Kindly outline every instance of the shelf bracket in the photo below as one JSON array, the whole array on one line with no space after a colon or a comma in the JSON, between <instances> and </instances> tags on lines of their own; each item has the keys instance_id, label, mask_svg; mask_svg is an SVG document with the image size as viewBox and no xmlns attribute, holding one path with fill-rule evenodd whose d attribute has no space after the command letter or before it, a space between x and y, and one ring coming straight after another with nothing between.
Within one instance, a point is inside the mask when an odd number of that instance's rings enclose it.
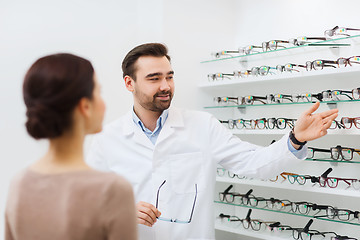
<instances>
[{"instance_id":1,"label":"shelf bracket","mask_svg":"<svg viewBox=\"0 0 360 240\"><path fill-rule=\"evenodd\" d=\"M245 114L246 112L246 107L242 107L240 106L236 108L238 109L240 113Z\"/></svg>"},{"instance_id":2,"label":"shelf bracket","mask_svg":"<svg viewBox=\"0 0 360 240\"><path fill-rule=\"evenodd\" d=\"M337 103L326 103L330 110L331 109L336 109L337 107Z\"/></svg>"}]
</instances>

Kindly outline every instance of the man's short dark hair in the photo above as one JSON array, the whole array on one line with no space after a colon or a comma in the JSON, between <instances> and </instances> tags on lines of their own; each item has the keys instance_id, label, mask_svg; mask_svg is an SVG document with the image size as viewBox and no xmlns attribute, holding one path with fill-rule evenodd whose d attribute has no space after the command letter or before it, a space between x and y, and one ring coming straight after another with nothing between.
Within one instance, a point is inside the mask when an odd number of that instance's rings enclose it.
<instances>
[{"instance_id":1,"label":"man's short dark hair","mask_svg":"<svg viewBox=\"0 0 360 240\"><path fill-rule=\"evenodd\" d=\"M136 76L135 75L137 70L135 64L138 59L143 56L163 57L164 56L170 61L172 60L168 54L168 50L167 48L164 44L158 43L146 43L148 44L143 44L136 47L131 50L125 57L122 63L123 78L127 75L131 77L132 79L136 80Z\"/></svg>"}]
</instances>

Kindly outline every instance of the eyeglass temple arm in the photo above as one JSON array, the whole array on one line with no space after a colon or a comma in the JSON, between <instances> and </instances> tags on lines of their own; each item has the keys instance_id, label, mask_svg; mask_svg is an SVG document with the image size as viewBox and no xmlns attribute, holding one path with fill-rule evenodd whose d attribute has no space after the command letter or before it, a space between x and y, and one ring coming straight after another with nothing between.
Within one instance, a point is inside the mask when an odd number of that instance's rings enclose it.
<instances>
[{"instance_id":1,"label":"eyeglass temple arm","mask_svg":"<svg viewBox=\"0 0 360 240\"><path fill-rule=\"evenodd\" d=\"M324 37L306 37L307 40L326 40L326 38Z\"/></svg>"},{"instance_id":2,"label":"eyeglass temple arm","mask_svg":"<svg viewBox=\"0 0 360 240\"><path fill-rule=\"evenodd\" d=\"M189 224L191 222L193 214L195 207L195 205L197 197L197 192L198 194L197 189L197 184L195 184L195 189L196 193L195 191L195 196L193 205L191 213L189 220Z\"/></svg>"},{"instance_id":3,"label":"eyeglass temple arm","mask_svg":"<svg viewBox=\"0 0 360 240\"><path fill-rule=\"evenodd\" d=\"M220 213L219 216L221 218L230 218L230 215L226 215L222 213Z\"/></svg>"},{"instance_id":4,"label":"eyeglass temple arm","mask_svg":"<svg viewBox=\"0 0 360 240\"><path fill-rule=\"evenodd\" d=\"M327 178L328 174L333 170L332 168L328 168L321 176L321 177L326 178Z\"/></svg>"},{"instance_id":5,"label":"eyeglass temple arm","mask_svg":"<svg viewBox=\"0 0 360 240\"><path fill-rule=\"evenodd\" d=\"M360 149L354 149L354 153L355 151L359 156L360 154Z\"/></svg>"},{"instance_id":6,"label":"eyeglass temple arm","mask_svg":"<svg viewBox=\"0 0 360 240\"><path fill-rule=\"evenodd\" d=\"M286 179L287 178L283 175L298 175L294 173L284 172L283 172L280 174L281 178L282 176L285 181Z\"/></svg>"},{"instance_id":7,"label":"eyeglass temple arm","mask_svg":"<svg viewBox=\"0 0 360 240\"><path fill-rule=\"evenodd\" d=\"M350 99L354 99L352 97L345 93L352 93L352 91L349 91L341 90L340 93L346 96Z\"/></svg>"},{"instance_id":8,"label":"eyeglass temple arm","mask_svg":"<svg viewBox=\"0 0 360 240\"><path fill-rule=\"evenodd\" d=\"M253 209L249 209L245 219L249 221L250 221L251 218L250 217L252 210Z\"/></svg>"},{"instance_id":9,"label":"eyeglass temple arm","mask_svg":"<svg viewBox=\"0 0 360 240\"><path fill-rule=\"evenodd\" d=\"M224 193L228 193L230 191L233 186L234 185L230 185L229 187L225 189Z\"/></svg>"},{"instance_id":10,"label":"eyeglass temple arm","mask_svg":"<svg viewBox=\"0 0 360 240\"><path fill-rule=\"evenodd\" d=\"M159 186L157 193L156 204L156 208L158 208L158 204L159 194L161 187L165 184L166 180L162 181L164 182Z\"/></svg>"},{"instance_id":11,"label":"eyeglass temple arm","mask_svg":"<svg viewBox=\"0 0 360 240\"><path fill-rule=\"evenodd\" d=\"M325 149L315 148L311 148L309 149L313 149L319 152L331 152L331 150L329 149Z\"/></svg>"},{"instance_id":12,"label":"eyeglass temple arm","mask_svg":"<svg viewBox=\"0 0 360 240\"><path fill-rule=\"evenodd\" d=\"M268 226L272 228L280 226L282 224L280 222L276 222L271 224Z\"/></svg>"},{"instance_id":13,"label":"eyeglass temple arm","mask_svg":"<svg viewBox=\"0 0 360 240\"><path fill-rule=\"evenodd\" d=\"M303 230L306 234L308 232L310 227L313 222L313 221L311 218L309 221L303 229Z\"/></svg>"},{"instance_id":14,"label":"eyeglass temple arm","mask_svg":"<svg viewBox=\"0 0 360 240\"><path fill-rule=\"evenodd\" d=\"M230 53L239 53L239 51L237 50L224 50L222 51L217 52L214 54L223 55Z\"/></svg>"},{"instance_id":15,"label":"eyeglass temple arm","mask_svg":"<svg viewBox=\"0 0 360 240\"><path fill-rule=\"evenodd\" d=\"M251 189L243 196L247 198L248 198L251 193L253 192L253 189Z\"/></svg>"}]
</instances>

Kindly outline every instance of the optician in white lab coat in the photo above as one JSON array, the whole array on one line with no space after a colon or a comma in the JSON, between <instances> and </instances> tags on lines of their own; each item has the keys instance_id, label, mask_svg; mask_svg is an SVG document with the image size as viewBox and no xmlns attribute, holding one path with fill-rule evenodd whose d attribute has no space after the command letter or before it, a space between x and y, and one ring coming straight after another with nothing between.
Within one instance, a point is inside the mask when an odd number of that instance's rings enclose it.
<instances>
[{"instance_id":1,"label":"optician in white lab coat","mask_svg":"<svg viewBox=\"0 0 360 240\"><path fill-rule=\"evenodd\" d=\"M318 138L326 134L326 130L337 115L337 110L331 110L313 115L319 104L313 106L301 115L294 129L294 138L289 139L288 134L268 147L261 147L245 142L234 136L219 121L209 114L204 112L186 110L170 107L171 100L174 93L173 71L166 47L161 44L143 44L130 51L123 61L123 73L126 87L134 96L134 107L124 116L105 126L104 131L95 137L87 159L88 163L96 169L115 172L124 177L132 184L137 204L139 229L139 240L177 240L183 239L214 240L214 230L213 201L217 164L237 174L265 179L276 176L289 166L297 164L306 157L306 146L302 147L304 142Z\"/></svg>"}]
</instances>

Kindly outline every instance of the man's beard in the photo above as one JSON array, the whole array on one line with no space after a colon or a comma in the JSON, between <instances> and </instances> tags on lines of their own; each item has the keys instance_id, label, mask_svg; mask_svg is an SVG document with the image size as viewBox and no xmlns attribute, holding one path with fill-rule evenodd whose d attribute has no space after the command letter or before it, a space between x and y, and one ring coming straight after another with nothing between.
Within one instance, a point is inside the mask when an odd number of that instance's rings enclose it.
<instances>
[{"instance_id":1,"label":"man's beard","mask_svg":"<svg viewBox=\"0 0 360 240\"><path fill-rule=\"evenodd\" d=\"M152 101L139 101L140 105L144 108L154 112L161 112L169 108L173 97L173 94L170 92L172 91L166 91L162 92L158 92L153 96ZM169 99L164 101L156 98L160 95L169 95ZM135 92L135 93L138 97L140 100L147 99L147 96L146 96L142 93L139 94Z\"/></svg>"}]
</instances>

